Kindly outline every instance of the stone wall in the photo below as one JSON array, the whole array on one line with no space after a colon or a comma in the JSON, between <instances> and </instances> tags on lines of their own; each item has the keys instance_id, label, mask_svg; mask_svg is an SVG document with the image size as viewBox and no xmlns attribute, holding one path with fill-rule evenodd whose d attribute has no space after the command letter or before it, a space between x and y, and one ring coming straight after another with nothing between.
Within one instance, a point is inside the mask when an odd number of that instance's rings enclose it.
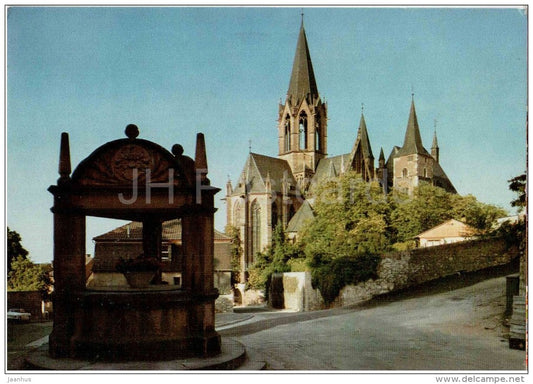
<instances>
[{"instance_id":1,"label":"stone wall","mask_svg":"<svg viewBox=\"0 0 533 384\"><path fill-rule=\"evenodd\" d=\"M508 263L518 256L518 249L514 247L509 249L503 239L490 239L488 240L476 240L433 247L421 248L409 251L391 253L383 255L377 271L378 277L358 284L344 287L330 307L336 307L353 305L372 298L372 297L459 273L476 271ZM311 287L311 274L307 272L278 274L275 278L278 283L270 285L283 290L282 292L272 292L270 297L283 297L283 308L299 311L317 310L324 307L324 303L319 291Z\"/></svg>"},{"instance_id":2,"label":"stone wall","mask_svg":"<svg viewBox=\"0 0 533 384\"><path fill-rule=\"evenodd\" d=\"M483 239L432 247L420 248L409 251L391 253L383 255L382 260L378 268L378 278L354 285L344 287L332 306L343 306L352 305L379 295L459 273L476 271L508 263L518 256L518 247L508 248L503 239Z\"/></svg>"},{"instance_id":3,"label":"stone wall","mask_svg":"<svg viewBox=\"0 0 533 384\"><path fill-rule=\"evenodd\" d=\"M288 273L277 273L273 274L270 286L269 299L269 305L275 308L292 310L300 312L305 311L319 310L323 308L324 302L319 290L313 288L311 282L311 272L290 272Z\"/></svg>"},{"instance_id":4,"label":"stone wall","mask_svg":"<svg viewBox=\"0 0 533 384\"><path fill-rule=\"evenodd\" d=\"M233 293L225 295L219 295L219 296L215 301L215 312L218 313L222 313L233 312L234 298Z\"/></svg>"}]
</instances>

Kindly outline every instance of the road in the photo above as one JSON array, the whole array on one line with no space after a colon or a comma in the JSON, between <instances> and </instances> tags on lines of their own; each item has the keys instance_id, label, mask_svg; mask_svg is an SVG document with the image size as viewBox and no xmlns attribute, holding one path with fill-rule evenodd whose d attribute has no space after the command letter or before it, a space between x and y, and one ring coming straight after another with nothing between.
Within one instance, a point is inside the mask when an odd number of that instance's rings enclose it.
<instances>
[{"instance_id":1,"label":"road","mask_svg":"<svg viewBox=\"0 0 533 384\"><path fill-rule=\"evenodd\" d=\"M269 370L368 370L373 371L396 370L526 370L526 352L509 349L507 340L502 337L505 328L501 326L505 304L505 277L499 277L484 281L471 286L445 292L402 299L354 309L342 309L300 314L257 314L254 320L219 332L223 335L231 336L245 345L248 353L253 359L265 361Z\"/></svg>"},{"instance_id":2,"label":"road","mask_svg":"<svg viewBox=\"0 0 533 384\"><path fill-rule=\"evenodd\" d=\"M298 313L282 311L249 310L245 313L230 313L217 315L216 327L222 337L232 337L246 346L247 354L251 360L266 362L267 370L282 370L408 371L415 370L433 371L446 370L490 371L494 370L517 371L526 371L526 352L509 349L504 333L509 329L502 326L505 303L505 276L478 282L466 287L447 286L440 283L436 290L425 287L377 299L357 307ZM51 331L51 322L38 324L22 324L10 327L8 341L8 369L19 370L25 354L35 347L35 342L43 339Z\"/></svg>"}]
</instances>

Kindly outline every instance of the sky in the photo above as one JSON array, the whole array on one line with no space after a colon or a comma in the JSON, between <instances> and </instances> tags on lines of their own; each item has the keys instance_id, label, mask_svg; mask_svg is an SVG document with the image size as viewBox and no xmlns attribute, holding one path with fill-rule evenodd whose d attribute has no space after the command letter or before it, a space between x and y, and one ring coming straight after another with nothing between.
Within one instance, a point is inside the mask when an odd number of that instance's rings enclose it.
<instances>
[{"instance_id":1,"label":"sky","mask_svg":"<svg viewBox=\"0 0 533 384\"><path fill-rule=\"evenodd\" d=\"M497 205L515 214L509 203L514 197L506 181L526 171L527 51L527 16L522 8L304 7L10 7L7 13L6 145L7 149L6 224L18 233L33 262L50 262L53 258L53 197L46 189L57 182L60 132L69 132L72 169L105 142L124 137L125 126L132 123L139 127L139 137L156 142L169 150L175 142L183 145L186 155L194 157L196 132L205 133L210 183L223 189L216 197L215 227L222 232L226 223L226 208L222 200L228 178L236 183L251 148L253 152L277 157L277 104L286 97L303 9L305 28L319 93L328 105L328 154L332 156L350 152L356 137L362 105L376 164L382 146L387 157L394 145L402 146L413 92L423 144L429 150L436 124L442 166L460 195L472 194L483 202ZM95 253L92 238L125 223L120 221L87 218L87 253Z\"/></svg>"}]
</instances>

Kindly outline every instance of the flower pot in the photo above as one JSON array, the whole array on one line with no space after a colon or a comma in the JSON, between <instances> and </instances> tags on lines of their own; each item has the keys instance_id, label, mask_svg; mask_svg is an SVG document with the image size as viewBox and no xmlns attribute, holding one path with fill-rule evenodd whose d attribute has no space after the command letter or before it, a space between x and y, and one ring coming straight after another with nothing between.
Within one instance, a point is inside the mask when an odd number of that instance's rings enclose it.
<instances>
[{"instance_id":1,"label":"flower pot","mask_svg":"<svg viewBox=\"0 0 533 384\"><path fill-rule=\"evenodd\" d=\"M148 286L154 277L156 273L155 271L137 271L133 272L125 272L124 275L128 283L131 288L144 288Z\"/></svg>"}]
</instances>

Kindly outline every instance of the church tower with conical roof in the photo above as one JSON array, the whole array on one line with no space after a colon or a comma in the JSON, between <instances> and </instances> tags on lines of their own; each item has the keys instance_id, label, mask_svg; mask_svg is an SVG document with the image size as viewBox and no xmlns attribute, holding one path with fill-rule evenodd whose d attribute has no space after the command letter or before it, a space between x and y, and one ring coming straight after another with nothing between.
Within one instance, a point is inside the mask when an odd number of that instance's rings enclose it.
<instances>
[{"instance_id":1,"label":"church tower with conical roof","mask_svg":"<svg viewBox=\"0 0 533 384\"><path fill-rule=\"evenodd\" d=\"M396 154L394 160L394 165L393 186L398 189L408 193L412 194L414 188L418 186L422 181L433 183L434 159L423 146L413 98L403 145Z\"/></svg>"},{"instance_id":2,"label":"church tower with conical roof","mask_svg":"<svg viewBox=\"0 0 533 384\"><path fill-rule=\"evenodd\" d=\"M310 178L314 175L318 162L327 155L327 105L321 101L316 82L302 18L287 96L284 104L280 103L279 108L278 124L279 158L287 161L300 187L304 190Z\"/></svg>"},{"instance_id":3,"label":"church tower with conical roof","mask_svg":"<svg viewBox=\"0 0 533 384\"><path fill-rule=\"evenodd\" d=\"M363 113L361 113L361 117L356 139L354 146L350 155L352 169L357 173L367 182L373 180L375 176L374 159L367 130L365 119Z\"/></svg>"}]
</instances>

